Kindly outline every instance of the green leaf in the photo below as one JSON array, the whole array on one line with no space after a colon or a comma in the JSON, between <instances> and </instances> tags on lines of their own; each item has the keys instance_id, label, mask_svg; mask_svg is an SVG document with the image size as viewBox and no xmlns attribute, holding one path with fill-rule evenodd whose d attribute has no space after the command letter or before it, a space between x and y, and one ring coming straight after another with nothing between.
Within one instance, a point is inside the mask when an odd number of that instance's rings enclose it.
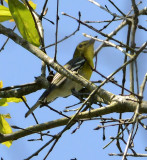
<instances>
[{"instance_id":1,"label":"green leaf","mask_svg":"<svg viewBox=\"0 0 147 160\"><path fill-rule=\"evenodd\" d=\"M8 98L4 98L0 99L0 106L8 106L7 99Z\"/></svg>"},{"instance_id":2,"label":"green leaf","mask_svg":"<svg viewBox=\"0 0 147 160\"><path fill-rule=\"evenodd\" d=\"M17 0L8 0L9 9L15 22L17 26L19 31L23 37L24 39L33 44L37 46L40 46L40 39L37 29L36 29L34 20L28 8L23 4Z\"/></svg>"},{"instance_id":3,"label":"green leaf","mask_svg":"<svg viewBox=\"0 0 147 160\"><path fill-rule=\"evenodd\" d=\"M12 129L6 120L4 119L5 115L0 114L0 133L3 134L11 134L12 133ZM12 141L8 141L1 143L5 145L8 147L10 147L12 145Z\"/></svg>"},{"instance_id":4,"label":"green leaf","mask_svg":"<svg viewBox=\"0 0 147 160\"><path fill-rule=\"evenodd\" d=\"M0 5L0 22L2 22L12 19L12 16L8 8L4 6Z\"/></svg>"}]
</instances>

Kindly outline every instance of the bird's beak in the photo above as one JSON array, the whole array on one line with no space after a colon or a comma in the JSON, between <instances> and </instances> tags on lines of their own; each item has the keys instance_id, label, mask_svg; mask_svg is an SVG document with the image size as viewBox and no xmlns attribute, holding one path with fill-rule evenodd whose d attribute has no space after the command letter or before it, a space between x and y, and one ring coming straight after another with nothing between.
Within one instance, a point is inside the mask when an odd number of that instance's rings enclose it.
<instances>
[{"instance_id":1,"label":"bird's beak","mask_svg":"<svg viewBox=\"0 0 147 160\"><path fill-rule=\"evenodd\" d=\"M90 39L89 42L89 44L94 44L95 40L96 39Z\"/></svg>"}]
</instances>

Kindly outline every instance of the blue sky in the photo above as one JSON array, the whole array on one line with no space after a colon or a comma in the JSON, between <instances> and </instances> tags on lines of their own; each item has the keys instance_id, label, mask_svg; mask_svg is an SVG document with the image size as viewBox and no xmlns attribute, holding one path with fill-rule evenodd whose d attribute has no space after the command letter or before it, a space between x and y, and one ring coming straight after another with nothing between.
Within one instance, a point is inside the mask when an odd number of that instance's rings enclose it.
<instances>
[{"instance_id":1,"label":"blue sky","mask_svg":"<svg viewBox=\"0 0 147 160\"><path fill-rule=\"evenodd\" d=\"M99 160L103 159L116 160L122 159L119 157L109 157L107 153L119 153L114 143L104 150L102 148L111 140L108 138L116 136L117 128L113 127L106 128L106 140L102 141L102 130L95 131L94 128L101 124L96 119L95 121L85 122L75 134L70 133L78 126L76 125L64 134L50 155L49 160L69 160L76 157L79 160ZM36 57L10 40L9 41L4 50L0 54L0 80L3 80L4 87L9 86L33 82L35 77L40 75L41 71L41 61ZM78 17L79 10L82 13L81 20L95 20L99 21L113 19L110 15L86 0L60 0L59 15L60 16L58 38L59 40L72 33L77 28L78 24L77 22L70 18L62 15L61 12L64 12L73 16ZM26 140L33 138L37 138L40 136L36 134L18 140L13 142L12 146L8 150L8 148L0 144L0 156L7 160L20 160L28 157L49 140L48 137L44 137L44 141L30 142ZM102 36L91 30L81 25L80 30L76 35L66 40L58 45L58 49L57 60L60 64L64 64L71 59L76 46L80 42L86 39L81 33L86 33L99 38L104 39ZM98 55L98 63L97 70L104 74L106 76L110 75L114 71L123 64L123 59L124 55L116 49L106 47L102 49ZM15 125L24 128L35 124L35 123L32 117L24 118L27 109L23 103L17 104L13 103L6 107L1 107L1 113L4 114L10 113L12 118L7 121L12 125ZM61 118L61 116L45 108L35 110L36 117L40 123L49 121ZM136 152L143 153L146 146L146 133L141 126L139 127L138 133L135 139ZM43 23L45 34L45 44L47 45L55 42L55 26L49 23L44 20ZM77 103L78 101L75 97L71 96L67 98L59 98L50 105L56 109L63 110L65 106L68 106ZM141 84L147 70L147 54L141 54L138 59L139 83ZM50 0L48 3L48 12L46 17L55 22L56 16L56 1ZM131 7L131 1L125 0L115 1L115 3L124 13L128 13ZM26 96L29 106L32 106L40 96L44 90L39 91ZM143 30L138 30L136 36L136 43L138 47L146 41L147 36ZM103 88L113 93L118 94L120 93L121 89L112 84L108 83ZM114 37L125 43L126 41L126 37L127 27L125 27ZM105 0L103 1L98 1L102 6L107 5L111 11L118 14L118 12L109 2ZM120 22L116 22L111 24L104 32L109 33L113 31L118 26ZM34 160L42 159L49 149L49 146L38 155L39 156L32 159ZM50 57L54 57L55 47L49 47L46 51ZM40 13L42 9L42 1L35 0L37 7L36 11ZM115 79L121 84L121 79L122 73L121 71L115 75ZM93 73L91 80L104 80L98 75ZM139 24L146 26L145 21L145 16L142 16L139 20ZM55 134L63 128L58 128L50 130L50 134ZM98 29L102 28L104 24L90 24ZM0 44L2 45L6 38L6 37L0 34ZM14 23L5 22L4 25L11 28L14 26ZM129 73L127 73L126 82L126 88L129 88ZM119 114L113 113L115 114L103 116L106 117L111 117L118 118ZM122 118L131 118L132 113L128 114L124 114ZM142 10L145 6L145 0L143 2L138 8ZM144 99L147 100L147 90L144 91ZM95 44L95 49L101 44L97 41ZM129 71L129 67L127 67L127 71ZM123 144L123 151L125 147ZM129 160L134 159L130 157ZM17 30L15 32L19 34Z\"/></svg>"}]
</instances>

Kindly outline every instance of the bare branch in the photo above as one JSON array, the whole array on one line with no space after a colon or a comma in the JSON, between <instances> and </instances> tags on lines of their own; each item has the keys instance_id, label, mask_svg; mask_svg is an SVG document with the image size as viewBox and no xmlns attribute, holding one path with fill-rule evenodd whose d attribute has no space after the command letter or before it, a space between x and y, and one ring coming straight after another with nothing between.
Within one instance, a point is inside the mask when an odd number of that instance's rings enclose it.
<instances>
[{"instance_id":1,"label":"bare branch","mask_svg":"<svg viewBox=\"0 0 147 160\"><path fill-rule=\"evenodd\" d=\"M100 108L89 111L82 112L77 115L76 120L84 119L101 116L102 115L104 115L116 112L118 113L129 112L134 112L138 103L134 101L135 100L128 96L124 97L118 96L113 99L113 103L110 105ZM59 119L52 121L51 121L44 123L32 126L29 127L23 130L20 130L15 132L11 134L0 135L0 143L4 142L5 141L12 140L16 140L23 137L34 133L35 131L36 133L42 131L49 129L52 129L57 127L67 125L68 121L69 123L69 118L65 118L67 117ZM147 113L147 103L145 100L142 104L140 109L140 113ZM70 116L71 119L74 116Z\"/></svg>"}]
</instances>

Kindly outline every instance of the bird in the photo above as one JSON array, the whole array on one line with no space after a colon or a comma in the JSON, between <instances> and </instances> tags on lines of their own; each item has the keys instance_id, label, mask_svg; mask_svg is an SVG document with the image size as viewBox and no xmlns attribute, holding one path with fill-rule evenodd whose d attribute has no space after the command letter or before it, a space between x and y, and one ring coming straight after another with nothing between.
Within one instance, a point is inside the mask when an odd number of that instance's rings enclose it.
<instances>
[{"instance_id":1,"label":"bird","mask_svg":"<svg viewBox=\"0 0 147 160\"><path fill-rule=\"evenodd\" d=\"M38 100L28 111L25 115L25 117L27 117L38 107L44 103L48 103L47 104L55 100L56 98L61 97L67 97L71 95L72 94L72 90L75 90L76 92L80 91L83 87L83 86L72 80L61 74L57 72L54 76L49 87L44 92ZM85 78L85 79L90 80L92 74L92 70L94 67L94 61L93 63L94 55L94 44L95 40L94 39L90 39L90 40L83 41L77 45L72 59L64 65L64 68L69 70L77 72L77 73Z\"/></svg>"}]
</instances>

